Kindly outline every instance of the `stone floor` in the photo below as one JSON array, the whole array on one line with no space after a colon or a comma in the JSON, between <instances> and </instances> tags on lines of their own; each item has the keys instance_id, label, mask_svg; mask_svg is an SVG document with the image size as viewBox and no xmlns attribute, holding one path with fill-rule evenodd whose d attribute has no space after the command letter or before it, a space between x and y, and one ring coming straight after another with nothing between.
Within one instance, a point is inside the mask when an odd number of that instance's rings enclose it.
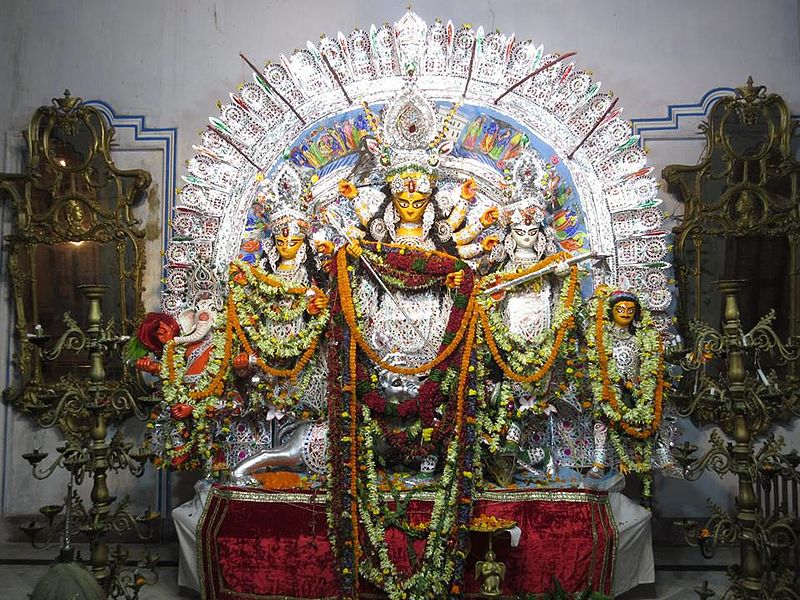
<instances>
[{"instance_id":1,"label":"stone floor","mask_svg":"<svg viewBox=\"0 0 800 600\"><path fill-rule=\"evenodd\" d=\"M704 561L695 548L656 548L656 581L654 586L643 586L620 596L617 600L691 600L699 598L694 591L705 579L716 591L719 598L725 588L726 576L720 565L729 558L733 559L733 554L715 557L713 562ZM26 600L36 583L49 567L48 561L58 552L53 548L37 551L26 544L0 544L0 600ZM165 565L158 568L159 580L155 585L144 587L138 597L142 600L174 600L200 597L190 590L180 590L177 585L177 569L175 565L174 549L167 547L156 549ZM131 555L140 554L135 549Z\"/></svg>"}]
</instances>

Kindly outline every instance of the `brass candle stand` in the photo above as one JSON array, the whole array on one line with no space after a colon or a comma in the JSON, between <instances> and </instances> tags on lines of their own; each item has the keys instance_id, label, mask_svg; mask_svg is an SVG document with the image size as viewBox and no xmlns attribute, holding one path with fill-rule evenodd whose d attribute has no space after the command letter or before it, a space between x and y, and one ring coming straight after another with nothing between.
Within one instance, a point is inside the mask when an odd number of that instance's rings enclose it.
<instances>
[{"instance_id":1,"label":"brass candle stand","mask_svg":"<svg viewBox=\"0 0 800 600\"><path fill-rule=\"evenodd\" d=\"M133 531L139 539L149 539L150 525L161 516L149 509L139 515L130 513L128 497L117 501L108 489L108 472L128 471L136 477L141 476L149 453L142 448L136 449L125 438L120 427L109 440L109 424L119 424L132 415L144 421L148 416L147 399L135 399L127 386L107 380L105 366L107 359L121 360L121 346L128 337L113 335L114 322L102 324L101 300L108 286L84 285L77 287L89 302L87 326L85 332L67 313L64 318L67 328L50 350L44 350L49 337L40 327L27 337L38 349L42 360L55 360L65 351L89 354L89 367L87 379L70 378L61 382L61 396L45 419L36 419L41 426L48 427L67 422L72 424L63 443L56 450L57 456L47 468L42 463L49 455L38 447L23 456L31 465L35 479L45 479L61 468L69 470L70 478L64 504L43 506L40 511L47 519L47 526L30 523L22 528L35 545L52 541L57 534L62 533L61 560L73 560L72 538L79 530L89 539L91 571L110 597L136 598L142 585L156 581L154 567L158 557L149 554L132 570L128 565L128 553L121 548L109 554L108 534ZM92 479L91 504L87 510L73 487L82 484L87 477ZM61 512L65 513L62 521L55 519Z\"/></svg>"},{"instance_id":2,"label":"brass candle stand","mask_svg":"<svg viewBox=\"0 0 800 600\"><path fill-rule=\"evenodd\" d=\"M775 422L786 421L800 412L796 366L800 350L794 338L784 345L773 329L774 311L767 314L747 333L742 329L736 295L743 282L730 280L717 282L724 301L722 329L718 331L701 322L690 323L692 350L672 354L674 359L682 368L684 375L673 397L682 416L693 418L701 424L716 423L722 428L710 434L710 449L700 458L695 457L698 447L686 442L672 450L687 479L696 481L707 469L723 476L730 473L738 477L738 488L734 512L729 512L711 502L712 515L702 528L696 522L680 521L689 542L700 547L704 556L711 557L720 545L739 544L740 564L729 567L730 585L721 598L800 600L795 568L784 560L787 552L797 547L800 525L796 515L789 515L786 505L768 515L758 501L757 486L778 472L788 481L800 482L797 454L784 454L785 441L769 432ZM696 591L701 598L708 598L713 592L706 584ZM774 367L768 374L762 365L771 360ZM766 436L758 448L754 447L754 438Z\"/></svg>"}]
</instances>

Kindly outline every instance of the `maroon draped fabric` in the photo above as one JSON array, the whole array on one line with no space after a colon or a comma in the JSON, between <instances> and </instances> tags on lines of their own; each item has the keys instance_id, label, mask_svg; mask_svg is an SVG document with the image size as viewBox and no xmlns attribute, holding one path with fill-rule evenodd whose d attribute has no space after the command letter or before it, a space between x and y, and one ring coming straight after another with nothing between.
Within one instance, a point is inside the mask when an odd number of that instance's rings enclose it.
<instances>
[{"instance_id":1,"label":"maroon draped fabric","mask_svg":"<svg viewBox=\"0 0 800 600\"><path fill-rule=\"evenodd\" d=\"M213 489L198 528L198 558L204 594L206 599L337 598L339 592L327 535L324 495L311 492L275 492L221 487ZM485 514L515 520L523 532L518 547L511 548L508 533L497 534L492 545L498 559L506 564L506 576L503 587L504 594L541 593L550 589L554 576L567 591L595 590L610 593L616 545L616 532L605 494L586 491L554 490L509 490L480 494L473 515ZM488 534L473 532L471 553L467 561L464 583L466 594L478 592L481 583L475 579L475 563L485 556ZM409 566L404 533L392 529L388 534L393 559L402 570ZM427 521L432 501L412 500L407 512L410 522L415 523ZM362 581L360 592L366 596L375 591ZM417 554L422 557L424 542L415 543Z\"/></svg>"}]
</instances>

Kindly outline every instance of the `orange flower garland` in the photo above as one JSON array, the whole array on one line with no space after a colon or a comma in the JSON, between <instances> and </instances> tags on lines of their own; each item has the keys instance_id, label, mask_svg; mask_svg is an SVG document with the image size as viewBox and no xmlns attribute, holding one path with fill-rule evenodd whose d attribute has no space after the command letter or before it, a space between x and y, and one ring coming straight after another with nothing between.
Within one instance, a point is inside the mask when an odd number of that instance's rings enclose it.
<instances>
[{"instance_id":1,"label":"orange flower garland","mask_svg":"<svg viewBox=\"0 0 800 600\"><path fill-rule=\"evenodd\" d=\"M455 437L459 436L463 422L463 412L469 369L469 365L477 330L477 313L473 313L469 319L468 331L469 331L465 344L465 348L462 357L460 366L457 393L457 402L455 428Z\"/></svg>"},{"instance_id":2,"label":"orange flower garland","mask_svg":"<svg viewBox=\"0 0 800 600\"><path fill-rule=\"evenodd\" d=\"M168 380L171 384L175 382L175 370L174 359L175 345L174 341L170 341L166 346L166 360L168 371Z\"/></svg>"},{"instance_id":3,"label":"orange flower garland","mask_svg":"<svg viewBox=\"0 0 800 600\"><path fill-rule=\"evenodd\" d=\"M605 309L604 298L600 297L597 301L597 309L595 323L595 340L602 386L601 399L609 404L614 413L621 414L618 396L610 380L608 368L608 354L604 345L604 317ZM630 424L623 418L612 422L617 425L626 433L632 437L645 441L657 431L661 421L663 408L663 397L665 385L664 376L664 359L663 344L659 335L658 346L658 364L656 372L656 384L654 394L654 409L653 418L649 427L642 428Z\"/></svg>"},{"instance_id":4,"label":"orange flower garland","mask_svg":"<svg viewBox=\"0 0 800 600\"><path fill-rule=\"evenodd\" d=\"M281 288L286 284L284 282L258 268L254 265L250 265L249 269L252 276L257 279L273 287ZM287 288L286 292L290 294L303 295L307 292L309 288L305 286L293 286Z\"/></svg>"},{"instance_id":5,"label":"orange flower garland","mask_svg":"<svg viewBox=\"0 0 800 600\"><path fill-rule=\"evenodd\" d=\"M477 311L480 317L482 327L488 347L496 363L509 379L522 383L532 383L540 380L549 372L555 361L567 332L573 328L575 323L574 317L570 315L559 327L550 353L547 359L537 371L530 375L525 376L515 372L503 358L495 341L489 321L488 315L484 307L478 306ZM577 287L577 267L573 266L570 269L570 275L565 305L572 307ZM526 271L539 270L541 264L551 262L548 258Z\"/></svg>"},{"instance_id":6,"label":"orange flower garland","mask_svg":"<svg viewBox=\"0 0 800 600\"><path fill-rule=\"evenodd\" d=\"M358 591L358 571L360 555L357 483L358 483L358 433L357 429L358 417L358 400L355 382L357 345L353 335L349 340L348 356L350 381L347 388L350 393L350 474L351 514L353 549L354 555L353 570L355 591Z\"/></svg>"},{"instance_id":7,"label":"orange flower garland","mask_svg":"<svg viewBox=\"0 0 800 600\"><path fill-rule=\"evenodd\" d=\"M432 360L415 368L397 366L384 361L366 341L358 327L349 279L347 272L347 251L343 248L337 253L337 284L342 307L346 322L354 339L371 361L390 372L407 375L417 375L432 369L448 358L459 345L473 320L472 315L475 309L477 285L470 297L461 324L452 341Z\"/></svg>"}]
</instances>

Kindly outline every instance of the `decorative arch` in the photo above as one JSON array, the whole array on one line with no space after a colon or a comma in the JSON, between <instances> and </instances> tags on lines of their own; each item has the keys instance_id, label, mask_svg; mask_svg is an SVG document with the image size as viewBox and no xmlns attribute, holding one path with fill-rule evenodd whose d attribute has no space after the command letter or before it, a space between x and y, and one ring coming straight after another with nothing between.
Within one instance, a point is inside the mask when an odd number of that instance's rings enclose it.
<instances>
[{"instance_id":1,"label":"decorative arch","mask_svg":"<svg viewBox=\"0 0 800 600\"><path fill-rule=\"evenodd\" d=\"M415 89L434 104L440 122L451 114L448 135L454 146L449 173L477 173L487 188L495 188L494 200L502 205L501 187L510 163L522 152L534 152L550 166L565 189L550 212L563 247L574 253L590 252L607 255L608 274L593 268L594 285L601 281L637 291L653 311L664 313L670 305L667 232L663 229L658 187L630 122L623 119L616 98L571 60L574 53L549 53L531 40L517 40L515 36L436 21L428 24L410 10L394 25L373 26L321 40L254 71L253 81L241 84L199 138L172 220L173 236L166 254L166 284L162 307L174 314L193 302L191 265L206 263L223 279L228 263L242 254L240 247L246 225L258 216L251 211L262 178L269 178L287 163L312 172L314 198L323 204L356 161L359 143L369 129L368 115L378 115L405 86L412 71Z\"/></svg>"}]
</instances>

